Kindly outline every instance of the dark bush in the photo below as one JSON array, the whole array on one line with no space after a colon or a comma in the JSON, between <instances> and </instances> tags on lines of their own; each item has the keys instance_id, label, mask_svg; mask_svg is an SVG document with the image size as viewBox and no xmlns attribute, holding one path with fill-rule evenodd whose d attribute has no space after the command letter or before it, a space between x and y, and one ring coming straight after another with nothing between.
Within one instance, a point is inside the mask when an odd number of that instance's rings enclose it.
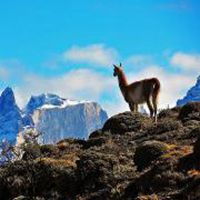
<instances>
[{"instance_id":1,"label":"dark bush","mask_svg":"<svg viewBox=\"0 0 200 200\"><path fill-rule=\"evenodd\" d=\"M30 160L35 159L39 157L40 157L41 153L39 144L35 143L28 143L27 145L26 143L26 147L25 145L23 149L24 151L23 158L21 159L26 160Z\"/></svg>"},{"instance_id":2,"label":"dark bush","mask_svg":"<svg viewBox=\"0 0 200 200\"><path fill-rule=\"evenodd\" d=\"M200 102L192 102L190 103L189 103L183 106L180 111L179 115L179 119L181 119L183 121L195 119L193 120L200 120Z\"/></svg>"},{"instance_id":3,"label":"dark bush","mask_svg":"<svg viewBox=\"0 0 200 200\"><path fill-rule=\"evenodd\" d=\"M81 155L80 160L77 161L77 174L80 185L80 191L88 191L92 192L103 189L108 188L109 188L113 180L112 176L113 166L117 163L116 158L112 156L108 156L103 153L99 153L90 151Z\"/></svg>"},{"instance_id":4,"label":"dark bush","mask_svg":"<svg viewBox=\"0 0 200 200\"><path fill-rule=\"evenodd\" d=\"M87 149L94 146L99 146L103 145L106 141L106 139L102 137L97 137L99 138L92 138L88 140L87 141L84 145L83 148L86 149Z\"/></svg>"},{"instance_id":5,"label":"dark bush","mask_svg":"<svg viewBox=\"0 0 200 200\"><path fill-rule=\"evenodd\" d=\"M160 112L158 116L158 118L167 118L165 117L170 118L175 118L175 120L178 116L180 111L180 107L174 107L176 108L169 109L165 109Z\"/></svg>"},{"instance_id":6,"label":"dark bush","mask_svg":"<svg viewBox=\"0 0 200 200\"><path fill-rule=\"evenodd\" d=\"M138 147L136 149L134 157L134 161L136 165L138 170L140 171L149 166L151 163L153 161L160 157L162 155L166 153L168 149L167 145L165 143L157 141L146 141Z\"/></svg>"},{"instance_id":7,"label":"dark bush","mask_svg":"<svg viewBox=\"0 0 200 200\"><path fill-rule=\"evenodd\" d=\"M42 156L52 156L58 154L58 149L55 145L49 144L45 144L47 145L42 145L40 148L40 149Z\"/></svg>"},{"instance_id":8,"label":"dark bush","mask_svg":"<svg viewBox=\"0 0 200 200\"><path fill-rule=\"evenodd\" d=\"M89 135L89 139L98 137L102 135L103 133L101 129L100 129L98 130L97 130L93 132Z\"/></svg>"},{"instance_id":9,"label":"dark bush","mask_svg":"<svg viewBox=\"0 0 200 200\"><path fill-rule=\"evenodd\" d=\"M101 137L107 137L111 135L110 132L104 132L100 129L98 130L97 130L91 133L89 137L89 139Z\"/></svg>"},{"instance_id":10,"label":"dark bush","mask_svg":"<svg viewBox=\"0 0 200 200\"><path fill-rule=\"evenodd\" d=\"M158 121L158 123L152 126L147 129L146 130L147 133L151 135L151 134L153 135L157 135L171 131L180 129L182 125L181 124L179 121L177 121L170 119L163 119L165 120Z\"/></svg>"},{"instance_id":11,"label":"dark bush","mask_svg":"<svg viewBox=\"0 0 200 200\"><path fill-rule=\"evenodd\" d=\"M0 194L1 200L5 200L12 199L20 195L24 195L28 197L41 196L45 197L45 199L49 199L55 191L62 196L67 196L65 195L72 196L76 189L74 186L76 185L75 182L76 180L73 172L71 169L61 168L56 168L50 165L46 164L42 162L34 162L18 161L4 169L0 174L0 183L1 181L0 190ZM7 190L9 192L6 197Z\"/></svg>"}]
</instances>

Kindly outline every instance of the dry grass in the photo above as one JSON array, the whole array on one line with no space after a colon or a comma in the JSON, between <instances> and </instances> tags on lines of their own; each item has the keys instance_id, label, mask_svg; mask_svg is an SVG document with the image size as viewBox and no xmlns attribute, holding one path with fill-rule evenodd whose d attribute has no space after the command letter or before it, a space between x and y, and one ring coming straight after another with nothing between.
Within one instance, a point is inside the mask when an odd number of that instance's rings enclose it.
<instances>
[{"instance_id":1,"label":"dry grass","mask_svg":"<svg viewBox=\"0 0 200 200\"><path fill-rule=\"evenodd\" d=\"M61 142L57 144L58 149L60 150L64 150L70 145L66 142Z\"/></svg>"},{"instance_id":2,"label":"dry grass","mask_svg":"<svg viewBox=\"0 0 200 200\"><path fill-rule=\"evenodd\" d=\"M155 194L151 194L153 195L145 195L139 196L135 199L138 200L159 200L158 196Z\"/></svg>"},{"instance_id":3,"label":"dry grass","mask_svg":"<svg viewBox=\"0 0 200 200\"><path fill-rule=\"evenodd\" d=\"M164 158L177 157L182 157L192 153L193 151L193 147L191 146L186 146L188 145L182 146L178 146L174 144L170 144L170 146L168 143L169 153L165 154L162 156L160 157Z\"/></svg>"},{"instance_id":4,"label":"dry grass","mask_svg":"<svg viewBox=\"0 0 200 200\"><path fill-rule=\"evenodd\" d=\"M46 163L49 164L50 164L56 167L76 167L76 162L79 158L76 153L70 153L72 154L67 154L58 159L52 158L48 158L46 157L41 159L41 161Z\"/></svg>"},{"instance_id":5,"label":"dry grass","mask_svg":"<svg viewBox=\"0 0 200 200\"><path fill-rule=\"evenodd\" d=\"M195 169L192 169L188 171L187 174L191 177L200 177L200 171Z\"/></svg>"}]
</instances>

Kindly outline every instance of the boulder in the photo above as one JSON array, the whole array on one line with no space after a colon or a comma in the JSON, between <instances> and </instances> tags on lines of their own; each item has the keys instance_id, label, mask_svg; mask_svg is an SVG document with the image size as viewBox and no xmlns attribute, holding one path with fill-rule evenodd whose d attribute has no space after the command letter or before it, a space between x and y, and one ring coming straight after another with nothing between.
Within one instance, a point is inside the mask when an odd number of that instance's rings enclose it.
<instances>
[{"instance_id":1,"label":"boulder","mask_svg":"<svg viewBox=\"0 0 200 200\"><path fill-rule=\"evenodd\" d=\"M147 115L144 115L139 113L127 112L123 112L125 113L121 113L110 118L110 119L106 121L102 130L104 131L102 132L110 132L113 134L123 134L127 132L132 132L141 130L148 122L149 124L151 120L150 119Z\"/></svg>"}]
</instances>

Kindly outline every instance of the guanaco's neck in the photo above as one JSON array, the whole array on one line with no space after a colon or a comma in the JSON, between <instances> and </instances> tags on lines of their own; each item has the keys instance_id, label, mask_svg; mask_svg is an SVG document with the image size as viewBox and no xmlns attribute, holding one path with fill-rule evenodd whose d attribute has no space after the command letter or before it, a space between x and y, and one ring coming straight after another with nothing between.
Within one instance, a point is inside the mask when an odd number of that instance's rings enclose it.
<instances>
[{"instance_id":1,"label":"guanaco's neck","mask_svg":"<svg viewBox=\"0 0 200 200\"><path fill-rule=\"evenodd\" d=\"M124 72L122 70L118 76L119 86L123 94L124 92L124 91L126 87L127 85L128 87L128 82Z\"/></svg>"}]
</instances>

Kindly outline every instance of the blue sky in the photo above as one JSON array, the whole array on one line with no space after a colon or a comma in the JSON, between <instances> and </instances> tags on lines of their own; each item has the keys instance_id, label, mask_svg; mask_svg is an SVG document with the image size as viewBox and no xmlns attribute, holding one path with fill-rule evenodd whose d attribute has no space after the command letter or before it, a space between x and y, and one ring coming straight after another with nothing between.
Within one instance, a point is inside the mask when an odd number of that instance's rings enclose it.
<instances>
[{"instance_id":1,"label":"blue sky","mask_svg":"<svg viewBox=\"0 0 200 200\"><path fill-rule=\"evenodd\" d=\"M119 92L117 81L112 75L112 63L121 61L124 65L124 70L131 81L151 76L158 76L163 83L163 93L161 97L161 106L174 105L177 98L181 97L194 82L200 70L200 1L196 0L156 0L108 0L75 0L43 1L39 0L31 1L20 0L18 1L1 1L0 6L0 87L2 91L8 84L15 90L17 100L22 107L31 94L37 95L43 92L53 92L65 97L97 101L111 114L127 109Z\"/></svg>"}]
</instances>

